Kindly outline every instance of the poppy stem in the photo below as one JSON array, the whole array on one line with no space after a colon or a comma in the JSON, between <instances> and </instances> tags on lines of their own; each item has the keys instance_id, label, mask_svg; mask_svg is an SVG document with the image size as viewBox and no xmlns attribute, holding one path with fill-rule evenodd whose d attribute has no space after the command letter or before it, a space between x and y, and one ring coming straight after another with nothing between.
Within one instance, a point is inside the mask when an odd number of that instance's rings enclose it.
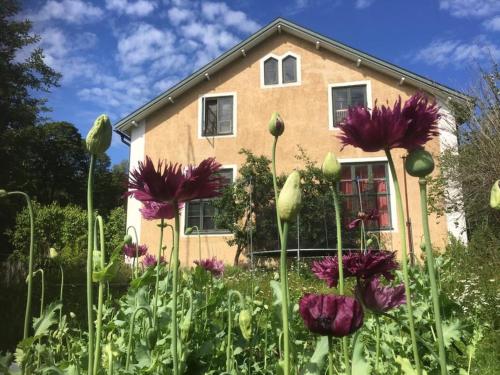
<instances>
[{"instance_id":1,"label":"poppy stem","mask_svg":"<svg viewBox=\"0 0 500 375\"><path fill-rule=\"evenodd\" d=\"M164 223L164 219L162 218L160 222L160 237L159 248L157 256L156 272L155 289L154 297L153 312L153 328L157 330L157 311L159 288L159 279L160 267L161 253L163 237L164 230L165 226Z\"/></svg>"},{"instance_id":2,"label":"poppy stem","mask_svg":"<svg viewBox=\"0 0 500 375\"><path fill-rule=\"evenodd\" d=\"M394 164L390 150L386 148L385 152L392 177L395 192L398 223L398 229L400 233L401 249L401 259L403 275L403 280L405 289L407 317L409 324L410 333L412 345L413 354L417 375L421 375L422 373L421 365L418 351L415 328L412 303L411 298L410 282L409 277L406 232L404 214L400 189Z\"/></svg>"},{"instance_id":3,"label":"poppy stem","mask_svg":"<svg viewBox=\"0 0 500 375\"><path fill-rule=\"evenodd\" d=\"M175 211L175 220L174 241L172 261L173 265L172 297L172 316L171 329L172 347L173 369L173 374L178 375L179 371L177 351L178 332L177 331L177 301L178 285L179 251L179 244L180 224L179 211L177 202L173 202L174 207Z\"/></svg>"},{"instance_id":4,"label":"poppy stem","mask_svg":"<svg viewBox=\"0 0 500 375\"><path fill-rule=\"evenodd\" d=\"M328 374L330 375L334 375L333 356L333 340L332 336L328 336Z\"/></svg>"},{"instance_id":5,"label":"poppy stem","mask_svg":"<svg viewBox=\"0 0 500 375\"><path fill-rule=\"evenodd\" d=\"M63 268L61 264L59 264L61 276L60 295L60 297L61 307L59 311L59 327L61 327L62 317L63 299L64 283L64 273Z\"/></svg>"},{"instance_id":6,"label":"poppy stem","mask_svg":"<svg viewBox=\"0 0 500 375\"><path fill-rule=\"evenodd\" d=\"M376 327L376 349L375 368L375 373L378 373L378 366L380 354L380 321L378 315L375 315Z\"/></svg>"},{"instance_id":7,"label":"poppy stem","mask_svg":"<svg viewBox=\"0 0 500 375\"><path fill-rule=\"evenodd\" d=\"M419 178L421 210L425 245L426 257L427 265L429 276L433 306L435 326L437 334L439 354L439 360L441 372L442 375L447 375L447 364L445 347L444 342L440 310L439 293L437 285L437 280L435 270L435 264L432 249L428 219L427 198L427 182L425 178Z\"/></svg>"},{"instance_id":8,"label":"poppy stem","mask_svg":"<svg viewBox=\"0 0 500 375\"><path fill-rule=\"evenodd\" d=\"M104 279L99 281L98 296L97 322L96 331L95 358L93 370L94 375L97 375L99 368L101 353L102 320L103 313L104 291ZM97 215L96 220L98 224L99 230L100 269L104 269L105 265L105 259L104 236L104 226L102 217L99 215Z\"/></svg>"},{"instance_id":9,"label":"poppy stem","mask_svg":"<svg viewBox=\"0 0 500 375\"><path fill-rule=\"evenodd\" d=\"M130 324L128 342L126 356L126 360L125 369L127 372L129 368L130 356L132 345L132 339L134 331L136 317L138 313L142 310L145 312L149 319L149 324L151 328L151 312L147 306L140 306L135 309L135 310L131 317Z\"/></svg>"},{"instance_id":10,"label":"poppy stem","mask_svg":"<svg viewBox=\"0 0 500 375\"><path fill-rule=\"evenodd\" d=\"M278 188L277 184L276 167L276 150L277 142L279 137L274 137L274 139L272 151L272 171L273 183L275 198L276 211L277 219L277 223L279 235L280 242L282 241L283 237L283 229L281 219L279 215L277 207L278 201Z\"/></svg>"},{"instance_id":11,"label":"poppy stem","mask_svg":"<svg viewBox=\"0 0 500 375\"><path fill-rule=\"evenodd\" d=\"M86 274L87 278L86 282L87 294L87 312L88 334L88 360L87 371L88 375L93 375L94 349L94 330L93 307L93 296L92 283L93 261L94 221L93 194L94 173L95 165L95 155L91 153L88 178L87 195L87 213L88 225L87 258Z\"/></svg>"},{"instance_id":12,"label":"poppy stem","mask_svg":"<svg viewBox=\"0 0 500 375\"><path fill-rule=\"evenodd\" d=\"M283 224L283 234L281 242L280 263L280 277L282 300L282 323L284 347L284 375L290 375L290 339L288 310L289 310L288 290L287 271L287 239L289 226L287 220Z\"/></svg>"}]
</instances>

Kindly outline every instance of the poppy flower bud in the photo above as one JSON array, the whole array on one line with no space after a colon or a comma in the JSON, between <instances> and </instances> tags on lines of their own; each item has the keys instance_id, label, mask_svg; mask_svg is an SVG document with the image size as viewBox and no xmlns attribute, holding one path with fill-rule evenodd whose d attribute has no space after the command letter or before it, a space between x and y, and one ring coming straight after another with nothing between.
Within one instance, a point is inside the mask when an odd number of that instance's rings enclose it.
<instances>
[{"instance_id":1,"label":"poppy flower bud","mask_svg":"<svg viewBox=\"0 0 500 375\"><path fill-rule=\"evenodd\" d=\"M322 172L325 177L330 180L337 180L340 178L341 166L339 162L333 153L329 152L326 156L322 165Z\"/></svg>"},{"instance_id":2,"label":"poppy flower bud","mask_svg":"<svg viewBox=\"0 0 500 375\"><path fill-rule=\"evenodd\" d=\"M76 314L74 312L70 312L69 314L72 319L76 318Z\"/></svg>"},{"instance_id":3,"label":"poppy flower bud","mask_svg":"<svg viewBox=\"0 0 500 375\"><path fill-rule=\"evenodd\" d=\"M188 227L187 229L186 227L185 234L188 235L189 235L193 233L194 228L192 227Z\"/></svg>"},{"instance_id":4,"label":"poppy flower bud","mask_svg":"<svg viewBox=\"0 0 500 375\"><path fill-rule=\"evenodd\" d=\"M430 174L434 169L434 161L431 154L427 151L423 149L416 149L411 151L406 158L405 163L405 168L408 173L409 174L414 177L424 177Z\"/></svg>"},{"instance_id":5,"label":"poppy flower bud","mask_svg":"<svg viewBox=\"0 0 500 375\"><path fill-rule=\"evenodd\" d=\"M151 350L156 346L157 338L157 333L155 329L153 328L149 328L147 331L147 343L149 350Z\"/></svg>"},{"instance_id":6,"label":"poppy flower bud","mask_svg":"<svg viewBox=\"0 0 500 375\"><path fill-rule=\"evenodd\" d=\"M53 259L57 257L58 255L58 251L57 253L56 249L51 247L49 250L49 258Z\"/></svg>"},{"instance_id":7,"label":"poppy flower bud","mask_svg":"<svg viewBox=\"0 0 500 375\"><path fill-rule=\"evenodd\" d=\"M243 309L239 314L239 324L241 332L243 336L247 341L251 339L252 333L252 316L250 311L246 309Z\"/></svg>"},{"instance_id":8,"label":"poppy flower bud","mask_svg":"<svg viewBox=\"0 0 500 375\"><path fill-rule=\"evenodd\" d=\"M7 191L3 189L0 189L0 198L7 196Z\"/></svg>"},{"instance_id":9,"label":"poppy flower bud","mask_svg":"<svg viewBox=\"0 0 500 375\"><path fill-rule=\"evenodd\" d=\"M86 138L86 144L87 148L90 153L95 155L104 153L109 147L111 143L112 135L112 126L108 116L106 115L100 115L95 121Z\"/></svg>"},{"instance_id":10,"label":"poppy flower bud","mask_svg":"<svg viewBox=\"0 0 500 375\"><path fill-rule=\"evenodd\" d=\"M296 215L300 208L301 204L300 176L299 172L293 171L288 177L279 195L277 204L278 208L278 212L281 220L290 222L296 218Z\"/></svg>"},{"instance_id":11,"label":"poppy flower bud","mask_svg":"<svg viewBox=\"0 0 500 375\"><path fill-rule=\"evenodd\" d=\"M493 186L491 190L490 200L490 204L491 208L495 209L500 210L500 180L497 180L493 185Z\"/></svg>"},{"instance_id":12,"label":"poppy flower bud","mask_svg":"<svg viewBox=\"0 0 500 375\"><path fill-rule=\"evenodd\" d=\"M132 236L127 234L127 235L124 236L123 241L125 245L131 245L133 242Z\"/></svg>"},{"instance_id":13,"label":"poppy flower bud","mask_svg":"<svg viewBox=\"0 0 500 375\"><path fill-rule=\"evenodd\" d=\"M283 134L285 125L284 126L284 122L278 112L274 112L271 117L271 118L269 122L269 130L270 132L273 136L278 137Z\"/></svg>"}]
</instances>

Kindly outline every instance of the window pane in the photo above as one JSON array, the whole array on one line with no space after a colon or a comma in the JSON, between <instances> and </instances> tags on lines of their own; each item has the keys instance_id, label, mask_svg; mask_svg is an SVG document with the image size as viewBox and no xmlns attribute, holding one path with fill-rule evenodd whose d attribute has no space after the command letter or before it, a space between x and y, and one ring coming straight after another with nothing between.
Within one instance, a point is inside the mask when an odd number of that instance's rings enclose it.
<instances>
[{"instance_id":1,"label":"window pane","mask_svg":"<svg viewBox=\"0 0 500 375\"><path fill-rule=\"evenodd\" d=\"M334 126L341 121L346 117L347 113L348 104L349 96L349 90L346 88L332 88L332 94L334 117Z\"/></svg>"},{"instance_id":2,"label":"window pane","mask_svg":"<svg viewBox=\"0 0 500 375\"><path fill-rule=\"evenodd\" d=\"M288 83L297 82L297 62L295 57L291 56L288 56L282 60L283 79L283 83Z\"/></svg>"},{"instance_id":3,"label":"window pane","mask_svg":"<svg viewBox=\"0 0 500 375\"><path fill-rule=\"evenodd\" d=\"M264 63L264 84L267 85L278 84L278 60L274 58L268 58Z\"/></svg>"},{"instance_id":4,"label":"window pane","mask_svg":"<svg viewBox=\"0 0 500 375\"><path fill-rule=\"evenodd\" d=\"M229 96L227 97L221 97L217 99L217 105L218 103L217 112L218 115L217 120L217 126L218 134L232 134L233 105L233 97Z\"/></svg>"},{"instance_id":5,"label":"window pane","mask_svg":"<svg viewBox=\"0 0 500 375\"><path fill-rule=\"evenodd\" d=\"M351 87L350 94L350 106L366 106L366 86L354 86L356 87Z\"/></svg>"},{"instance_id":6,"label":"window pane","mask_svg":"<svg viewBox=\"0 0 500 375\"><path fill-rule=\"evenodd\" d=\"M215 229L215 224L214 219L215 213L215 209L211 203L210 201L204 201L203 204L203 230L208 230Z\"/></svg>"},{"instance_id":7,"label":"window pane","mask_svg":"<svg viewBox=\"0 0 500 375\"><path fill-rule=\"evenodd\" d=\"M204 99L205 108L204 109L205 113L203 135L206 136L212 136L216 135L217 131L217 99Z\"/></svg>"}]
</instances>

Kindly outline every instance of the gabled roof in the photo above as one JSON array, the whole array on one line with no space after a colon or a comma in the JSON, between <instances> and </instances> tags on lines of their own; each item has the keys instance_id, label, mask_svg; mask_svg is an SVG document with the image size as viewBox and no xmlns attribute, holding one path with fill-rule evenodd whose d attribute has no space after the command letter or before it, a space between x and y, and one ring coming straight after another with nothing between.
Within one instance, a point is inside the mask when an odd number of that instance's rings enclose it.
<instances>
[{"instance_id":1,"label":"gabled roof","mask_svg":"<svg viewBox=\"0 0 500 375\"><path fill-rule=\"evenodd\" d=\"M116 131L123 134L128 131L133 121L138 122L166 104L173 103L175 99L191 88L203 81L232 62L245 56L254 47L277 33L286 33L310 42L318 48L325 49L354 61L359 65L368 67L394 77L401 82L407 83L441 98L462 101L468 101L468 96L458 91L380 59L312 31L282 18L278 18L214 60L201 68L177 84L120 120L115 126Z\"/></svg>"}]
</instances>

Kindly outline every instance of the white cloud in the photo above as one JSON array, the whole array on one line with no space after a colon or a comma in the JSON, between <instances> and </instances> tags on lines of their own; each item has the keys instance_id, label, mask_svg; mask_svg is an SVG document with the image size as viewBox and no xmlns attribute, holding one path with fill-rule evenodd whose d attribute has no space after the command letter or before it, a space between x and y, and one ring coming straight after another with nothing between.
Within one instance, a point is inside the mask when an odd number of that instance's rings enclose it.
<instances>
[{"instance_id":1,"label":"white cloud","mask_svg":"<svg viewBox=\"0 0 500 375\"><path fill-rule=\"evenodd\" d=\"M204 2L202 5L202 14L209 20L217 23L221 23L226 26L233 27L242 32L251 33L255 31L260 27L258 23L248 18L246 14L240 11L235 11L229 8L225 3L219 2Z\"/></svg>"},{"instance_id":2,"label":"white cloud","mask_svg":"<svg viewBox=\"0 0 500 375\"><path fill-rule=\"evenodd\" d=\"M375 0L356 0L355 7L358 9L363 9L367 8L373 4Z\"/></svg>"},{"instance_id":3,"label":"white cloud","mask_svg":"<svg viewBox=\"0 0 500 375\"><path fill-rule=\"evenodd\" d=\"M500 58L500 47L481 36L470 42L466 42L458 40L438 40L434 41L419 51L413 56L417 61L421 61L429 65L435 65L444 66L452 64L458 66L463 66L463 64L467 64L484 61L491 57L496 58Z\"/></svg>"},{"instance_id":4,"label":"white cloud","mask_svg":"<svg viewBox=\"0 0 500 375\"><path fill-rule=\"evenodd\" d=\"M442 9L450 12L451 15L455 17L486 17L491 16L500 11L500 0L440 0L440 9Z\"/></svg>"},{"instance_id":5,"label":"white cloud","mask_svg":"<svg viewBox=\"0 0 500 375\"><path fill-rule=\"evenodd\" d=\"M102 17L103 11L98 7L86 2L79 0L64 0L60 1L50 0L37 12L27 17L33 21L38 21L61 20L71 23L76 23L93 22Z\"/></svg>"},{"instance_id":6,"label":"white cloud","mask_svg":"<svg viewBox=\"0 0 500 375\"><path fill-rule=\"evenodd\" d=\"M141 17L146 16L150 14L156 9L157 3L153 1L143 0L132 1L126 0L106 0L106 7L107 9L116 11L121 14L125 14L131 16L136 16Z\"/></svg>"},{"instance_id":7,"label":"white cloud","mask_svg":"<svg viewBox=\"0 0 500 375\"><path fill-rule=\"evenodd\" d=\"M174 7L168 10L168 16L173 25L178 25L187 20L195 18L195 16L191 10L175 7Z\"/></svg>"},{"instance_id":8,"label":"white cloud","mask_svg":"<svg viewBox=\"0 0 500 375\"><path fill-rule=\"evenodd\" d=\"M488 29L492 31L500 31L500 15L483 22L483 25Z\"/></svg>"}]
</instances>

